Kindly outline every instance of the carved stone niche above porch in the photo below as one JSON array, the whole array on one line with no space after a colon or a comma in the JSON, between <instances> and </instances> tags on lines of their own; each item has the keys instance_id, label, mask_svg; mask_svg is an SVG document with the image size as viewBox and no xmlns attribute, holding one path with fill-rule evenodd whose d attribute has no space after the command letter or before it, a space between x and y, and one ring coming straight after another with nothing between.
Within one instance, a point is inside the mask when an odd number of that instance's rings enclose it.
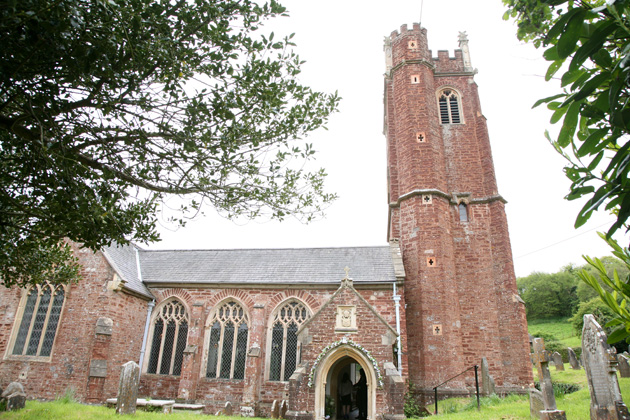
<instances>
[{"instance_id":1,"label":"carved stone niche above porch","mask_svg":"<svg viewBox=\"0 0 630 420\"><path fill-rule=\"evenodd\" d=\"M337 308L336 318L335 333L340 333L357 332L356 313L356 305L338 305Z\"/></svg>"}]
</instances>

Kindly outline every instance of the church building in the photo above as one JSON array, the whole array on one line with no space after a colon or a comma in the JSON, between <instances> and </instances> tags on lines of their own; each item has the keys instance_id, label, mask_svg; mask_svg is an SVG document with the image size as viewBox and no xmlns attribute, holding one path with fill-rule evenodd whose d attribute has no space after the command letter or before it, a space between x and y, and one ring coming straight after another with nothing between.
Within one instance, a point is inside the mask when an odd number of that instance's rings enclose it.
<instances>
[{"instance_id":1,"label":"church building","mask_svg":"<svg viewBox=\"0 0 630 420\"><path fill-rule=\"evenodd\" d=\"M284 418L317 420L341 418L340 383L346 373L354 384L363 374L367 387L367 418L403 419L404 395L412 383L419 397L432 398L433 388L486 359L498 393L522 392L532 381L524 305L517 292L503 198L497 188L486 121L481 109L466 37L462 32L454 57L440 50L435 58L428 48L426 29L417 24L393 32L385 41L384 130L386 141L389 215L387 243L383 246L303 249L145 250L135 246L114 246L95 252L73 245L82 266L83 281L66 285L43 284L26 289L0 287L0 389L17 380L22 383L29 398L53 399L71 389L81 402L99 403L116 397L121 366L130 360L140 364L139 396L203 404L205 413L216 413L229 402L237 414L271 417L273 409L283 405ZM441 388L441 395L467 395L474 390L474 376L464 374Z\"/></svg>"}]
</instances>

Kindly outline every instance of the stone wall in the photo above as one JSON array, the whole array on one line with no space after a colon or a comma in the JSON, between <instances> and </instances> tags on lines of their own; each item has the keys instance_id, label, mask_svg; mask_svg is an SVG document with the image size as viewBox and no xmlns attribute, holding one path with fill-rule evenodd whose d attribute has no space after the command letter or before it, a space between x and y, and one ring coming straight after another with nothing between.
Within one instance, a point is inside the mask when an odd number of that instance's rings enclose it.
<instances>
[{"instance_id":1,"label":"stone wall","mask_svg":"<svg viewBox=\"0 0 630 420\"><path fill-rule=\"evenodd\" d=\"M82 280L68 287L50 360L34 359L22 356L12 356L7 348L15 322L15 318L23 291L17 288L0 288L0 327L0 353L4 357L0 364L0 388L16 380L24 385L27 395L38 398L53 399L70 389L74 390L76 397L83 401L102 401L107 398L116 396L121 365L130 360L138 361L146 316L146 301L119 291L108 290L107 284L113 277L114 272L100 252L94 253L88 250L74 248L82 266ZM96 329L98 318L106 318L112 321L111 335L97 334ZM90 376L90 368L97 376Z\"/></svg>"}]
</instances>

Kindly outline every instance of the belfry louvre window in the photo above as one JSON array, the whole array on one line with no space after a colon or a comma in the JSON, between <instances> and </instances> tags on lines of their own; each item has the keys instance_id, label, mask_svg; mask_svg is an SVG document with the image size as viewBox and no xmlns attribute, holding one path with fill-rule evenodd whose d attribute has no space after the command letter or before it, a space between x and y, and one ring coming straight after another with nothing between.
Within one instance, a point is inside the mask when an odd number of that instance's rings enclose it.
<instances>
[{"instance_id":1,"label":"belfry louvre window","mask_svg":"<svg viewBox=\"0 0 630 420\"><path fill-rule=\"evenodd\" d=\"M181 374L181 370L183 358L183 353L187 343L188 323L188 316L184 306L180 301L172 300L162 306L154 321L153 328L153 333L150 356L147 369L147 373L153 374L172 375L177 376Z\"/></svg>"},{"instance_id":2,"label":"belfry louvre window","mask_svg":"<svg viewBox=\"0 0 630 420\"><path fill-rule=\"evenodd\" d=\"M208 350L206 373L206 377L211 378L236 379L243 379L244 375L248 337L248 319L244 309L236 302L230 301L222 304L215 313L211 322Z\"/></svg>"},{"instance_id":3,"label":"belfry louvre window","mask_svg":"<svg viewBox=\"0 0 630 420\"><path fill-rule=\"evenodd\" d=\"M440 92L439 99L440 120L441 124L457 124L461 123L460 112L460 104L458 94L454 91L450 89L445 89Z\"/></svg>"},{"instance_id":4,"label":"belfry louvre window","mask_svg":"<svg viewBox=\"0 0 630 420\"><path fill-rule=\"evenodd\" d=\"M273 323L271 334L271 345L269 379L272 381L288 381L295 369L298 359L298 350L297 332L301 324L310 317L309 310L301 303L297 301L292 301L282 305L276 313Z\"/></svg>"},{"instance_id":5,"label":"belfry louvre window","mask_svg":"<svg viewBox=\"0 0 630 420\"><path fill-rule=\"evenodd\" d=\"M53 343L58 330L60 318L65 298L65 286L46 284L33 286L28 290L23 300L23 311L11 353L16 356L50 357L52 351Z\"/></svg>"}]
</instances>

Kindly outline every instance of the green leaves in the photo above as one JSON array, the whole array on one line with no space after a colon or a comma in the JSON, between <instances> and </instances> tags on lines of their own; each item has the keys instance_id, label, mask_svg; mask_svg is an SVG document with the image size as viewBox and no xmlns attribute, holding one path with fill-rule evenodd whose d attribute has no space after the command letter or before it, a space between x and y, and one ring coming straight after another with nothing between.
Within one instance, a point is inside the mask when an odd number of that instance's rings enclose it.
<instances>
[{"instance_id":1,"label":"green leaves","mask_svg":"<svg viewBox=\"0 0 630 420\"><path fill-rule=\"evenodd\" d=\"M578 272L579 278L596 291L601 299L614 314L614 318L605 325L608 327L616 327L608 337L608 342L612 344L622 340L630 341L630 309L628 306L628 299L630 296L630 288L629 277L621 278L618 271L616 269L609 273L602 261L596 258L584 257L595 273L585 270ZM607 242L612 249L615 256L620 259L627 268L630 269L630 254L627 248L620 247L616 241L600 233L599 235Z\"/></svg>"},{"instance_id":2,"label":"green leaves","mask_svg":"<svg viewBox=\"0 0 630 420\"><path fill-rule=\"evenodd\" d=\"M568 199L589 198L576 218L576 227L584 224L593 212L603 208L616 214L617 220L608 230L609 235L624 226L630 216L630 194L628 182L628 168L630 161L630 149L626 147L630 126L630 92L628 82L630 78L630 26L626 21L630 11L630 3L619 1L595 8L588 2L555 1L551 3L526 0L504 0L509 12L519 23L518 37L547 47L543 55L550 63L545 79L549 80L560 73L563 92L535 102L534 107L544 103L552 110L551 124L561 123L557 137L550 140L553 146L568 161L565 172L572 182ZM532 17L536 17L536 26L531 26ZM526 33L520 31L527 27Z\"/></svg>"},{"instance_id":3,"label":"green leaves","mask_svg":"<svg viewBox=\"0 0 630 420\"><path fill-rule=\"evenodd\" d=\"M312 158L312 148L301 141L310 131L323 127L340 102L338 95L316 92L298 82L302 61L292 50L292 36L258 35L261 23L286 11L278 2L260 4L247 0L229 0L181 2L132 0L101 1L90 4L68 0L53 1L23 0L0 11L0 27L4 35L0 63L0 210L0 241L13 245L5 251L13 254L0 261L0 271L15 270L17 283L38 279L35 268L21 270L16 263L25 259L24 252L48 252L47 262L63 260L56 247L64 237L95 250L112 242L156 241L156 208L172 195L185 198L181 213L174 217L177 224L199 211L202 203L208 203L228 217L285 217L291 214L308 222L336 197L323 191L324 171L307 172L302 169L305 160Z\"/></svg>"}]
</instances>

